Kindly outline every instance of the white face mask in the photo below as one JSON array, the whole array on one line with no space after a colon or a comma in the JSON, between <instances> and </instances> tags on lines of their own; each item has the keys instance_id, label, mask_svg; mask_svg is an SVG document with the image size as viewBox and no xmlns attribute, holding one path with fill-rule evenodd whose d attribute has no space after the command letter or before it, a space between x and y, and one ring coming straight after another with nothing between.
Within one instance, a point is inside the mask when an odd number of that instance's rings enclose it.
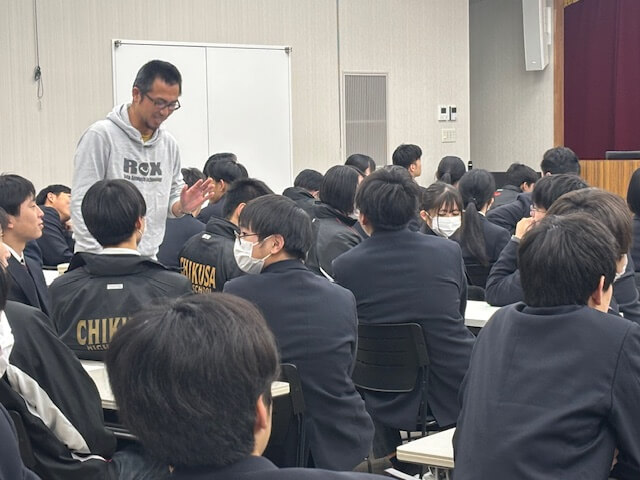
<instances>
[{"instance_id":1,"label":"white face mask","mask_svg":"<svg viewBox=\"0 0 640 480\"><path fill-rule=\"evenodd\" d=\"M457 230L461 227L461 216L459 215L457 216L446 217L444 216L437 216L433 217L432 224L433 230L443 235L448 238Z\"/></svg>"},{"instance_id":2,"label":"white face mask","mask_svg":"<svg viewBox=\"0 0 640 480\"><path fill-rule=\"evenodd\" d=\"M4 312L0 312L0 377L3 376L9 364L9 359L14 343L14 339L11 328Z\"/></svg>"},{"instance_id":3,"label":"white face mask","mask_svg":"<svg viewBox=\"0 0 640 480\"><path fill-rule=\"evenodd\" d=\"M616 272L614 280L614 283L618 281L624 274L626 270L628 263L628 259L627 254L624 254L624 257L623 266L620 272Z\"/></svg>"},{"instance_id":4,"label":"white face mask","mask_svg":"<svg viewBox=\"0 0 640 480\"><path fill-rule=\"evenodd\" d=\"M254 246L270 237L266 237L265 239L254 242L250 242L241 238L236 238L233 251L236 262L239 268L246 273L251 274L259 274L263 268L265 260L271 256L270 254L261 259L256 259L252 257L252 251Z\"/></svg>"}]
</instances>

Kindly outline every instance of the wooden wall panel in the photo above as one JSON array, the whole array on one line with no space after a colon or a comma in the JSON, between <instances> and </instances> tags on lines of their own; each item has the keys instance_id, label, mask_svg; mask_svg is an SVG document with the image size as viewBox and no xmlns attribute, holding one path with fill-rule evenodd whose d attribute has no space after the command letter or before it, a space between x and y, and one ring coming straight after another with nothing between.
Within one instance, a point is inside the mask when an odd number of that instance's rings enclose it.
<instances>
[{"instance_id":1,"label":"wooden wall panel","mask_svg":"<svg viewBox=\"0 0 640 480\"><path fill-rule=\"evenodd\" d=\"M581 166L581 176L592 186L600 188L617 194L625 198L628 185L631 176L636 169L640 168L640 159L636 160L583 160L580 162Z\"/></svg>"}]
</instances>

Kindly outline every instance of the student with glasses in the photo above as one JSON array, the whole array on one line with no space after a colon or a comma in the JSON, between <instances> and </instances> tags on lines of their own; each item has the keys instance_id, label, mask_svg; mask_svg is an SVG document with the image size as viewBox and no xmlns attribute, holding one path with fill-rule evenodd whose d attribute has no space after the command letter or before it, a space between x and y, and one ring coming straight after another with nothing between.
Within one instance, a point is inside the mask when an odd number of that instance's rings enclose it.
<instances>
[{"instance_id":1,"label":"student with glasses","mask_svg":"<svg viewBox=\"0 0 640 480\"><path fill-rule=\"evenodd\" d=\"M177 68L168 62L153 59L142 67L134 80L131 103L116 106L106 119L96 122L85 131L78 144L74 159L73 195L71 208L77 251L100 252L100 246L87 229L81 213L81 204L87 190L97 181L109 179L125 179L130 181L139 189L149 206L147 218L147 233L139 247L140 254L155 257L164 236L166 219L181 216L195 211L212 193L212 180L201 180L187 188L182 180L179 149L173 136L161 128L162 123L181 106L178 98L181 94L181 76Z\"/></svg>"}]
</instances>

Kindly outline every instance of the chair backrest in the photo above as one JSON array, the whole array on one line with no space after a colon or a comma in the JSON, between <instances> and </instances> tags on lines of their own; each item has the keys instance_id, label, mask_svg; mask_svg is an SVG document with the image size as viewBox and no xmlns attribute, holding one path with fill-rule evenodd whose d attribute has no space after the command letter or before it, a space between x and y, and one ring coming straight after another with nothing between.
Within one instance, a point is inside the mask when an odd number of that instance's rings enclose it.
<instances>
[{"instance_id":1,"label":"chair backrest","mask_svg":"<svg viewBox=\"0 0 640 480\"><path fill-rule=\"evenodd\" d=\"M279 381L289 382L290 394L273 398L272 417L272 427L270 440L263 455L268 458L279 467L306 467L308 455L308 447L306 443L304 423L304 414L305 406L299 374L294 364L281 364Z\"/></svg>"},{"instance_id":2,"label":"chair backrest","mask_svg":"<svg viewBox=\"0 0 640 480\"><path fill-rule=\"evenodd\" d=\"M421 326L415 323L402 324L358 325L358 345L355 369L352 376L354 383L359 389L383 392L411 392L416 386L416 382L420 373L426 371L429 363L428 355Z\"/></svg>"}]
</instances>

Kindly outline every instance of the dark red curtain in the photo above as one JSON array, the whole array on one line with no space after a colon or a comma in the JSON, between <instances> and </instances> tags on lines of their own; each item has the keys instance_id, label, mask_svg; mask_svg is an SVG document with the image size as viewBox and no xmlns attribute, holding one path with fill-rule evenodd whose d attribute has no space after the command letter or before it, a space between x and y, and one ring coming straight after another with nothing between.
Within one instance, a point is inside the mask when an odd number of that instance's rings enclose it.
<instances>
[{"instance_id":1,"label":"dark red curtain","mask_svg":"<svg viewBox=\"0 0 640 480\"><path fill-rule=\"evenodd\" d=\"M565 145L572 148L581 159L604 159L606 150L640 150L640 0L581 0L565 8Z\"/></svg>"}]
</instances>

